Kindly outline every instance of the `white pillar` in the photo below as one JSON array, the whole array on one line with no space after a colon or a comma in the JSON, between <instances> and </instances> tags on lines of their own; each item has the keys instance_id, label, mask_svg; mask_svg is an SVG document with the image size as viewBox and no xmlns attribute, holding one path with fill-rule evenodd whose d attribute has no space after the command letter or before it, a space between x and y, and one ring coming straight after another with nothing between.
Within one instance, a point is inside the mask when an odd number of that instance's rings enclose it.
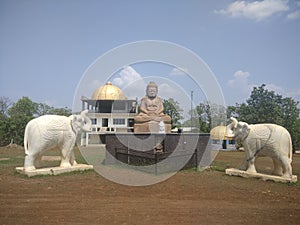
<instances>
[{"instance_id":1,"label":"white pillar","mask_svg":"<svg viewBox=\"0 0 300 225\"><path fill-rule=\"evenodd\" d=\"M88 146L89 138L89 134L90 133L86 132L86 146Z\"/></svg>"}]
</instances>

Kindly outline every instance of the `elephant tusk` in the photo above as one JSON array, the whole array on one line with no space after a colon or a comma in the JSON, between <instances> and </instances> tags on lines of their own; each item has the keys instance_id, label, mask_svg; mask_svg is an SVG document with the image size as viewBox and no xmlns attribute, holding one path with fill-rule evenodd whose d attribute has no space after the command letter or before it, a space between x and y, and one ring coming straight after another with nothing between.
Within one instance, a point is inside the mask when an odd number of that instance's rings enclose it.
<instances>
[{"instance_id":1,"label":"elephant tusk","mask_svg":"<svg viewBox=\"0 0 300 225\"><path fill-rule=\"evenodd\" d=\"M238 123L237 119L233 117L230 118L232 121L233 126L235 129Z\"/></svg>"},{"instance_id":2,"label":"elephant tusk","mask_svg":"<svg viewBox=\"0 0 300 225\"><path fill-rule=\"evenodd\" d=\"M234 123L229 124L226 128L225 138L226 137L232 138L236 136L234 134L233 131Z\"/></svg>"}]
</instances>

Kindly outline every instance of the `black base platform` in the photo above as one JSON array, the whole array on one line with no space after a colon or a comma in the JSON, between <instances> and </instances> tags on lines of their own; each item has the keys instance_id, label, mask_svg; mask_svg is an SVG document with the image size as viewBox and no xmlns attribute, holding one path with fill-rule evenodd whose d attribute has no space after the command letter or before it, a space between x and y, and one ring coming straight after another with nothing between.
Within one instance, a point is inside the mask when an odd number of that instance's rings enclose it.
<instances>
[{"instance_id":1,"label":"black base platform","mask_svg":"<svg viewBox=\"0 0 300 225\"><path fill-rule=\"evenodd\" d=\"M140 170L157 174L158 173L170 172L177 171L183 168L189 168L198 167L207 145L210 137L210 135L205 133L179 133L181 134L173 133L168 134L154 133L149 134L141 133L114 133L110 134L106 134L106 154L105 163L106 165L113 164L121 164L123 163L135 166Z\"/></svg>"}]
</instances>

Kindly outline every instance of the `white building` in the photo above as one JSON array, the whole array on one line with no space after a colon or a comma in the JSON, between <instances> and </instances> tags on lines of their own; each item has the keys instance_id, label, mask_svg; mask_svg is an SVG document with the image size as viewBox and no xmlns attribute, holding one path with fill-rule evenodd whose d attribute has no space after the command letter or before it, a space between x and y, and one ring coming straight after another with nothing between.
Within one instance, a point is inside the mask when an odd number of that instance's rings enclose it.
<instances>
[{"instance_id":1,"label":"white building","mask_svg":"<svg viewBox=\"0 0 300 225\"><path fill-rule=\"evenodd\" d=\"M137 99L133 100L128 100L123 91L109 82L95 90L93 94L91 99L84 97L81 98L82 104L82 110L88 109L89 111L88 115L92 122L92 132L88 132L82 135L81 140L81 145L100 144L105 142L105 133L110 132L132 132L134 123L134 117L137 113Z\"/></svg>"}]
</instances>

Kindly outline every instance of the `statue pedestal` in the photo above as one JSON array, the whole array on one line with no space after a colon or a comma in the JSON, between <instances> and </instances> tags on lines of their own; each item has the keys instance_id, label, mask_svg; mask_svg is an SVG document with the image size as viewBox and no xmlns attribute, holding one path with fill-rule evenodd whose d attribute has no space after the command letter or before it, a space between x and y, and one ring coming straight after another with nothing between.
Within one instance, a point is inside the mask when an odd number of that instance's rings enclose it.
<instances>
[{"instance_id":1,"label":"statue pedestal","mask_svg":"<svg viewBox=\"0 0 300 225\"><path fill-rule=\"evenodd\" d=\"M29 177L40 175L58 175L58 174L71 172L78 171L82 171L94 169L92 165L82 164L77 164L77 165L70 167L66 168L62 167L55 167L41 168L29 171L25 171L24 168L25 167L16 167L16 171L21 174L27 175Z\"/></svg>"},{"instance_id":2,"label":"statue pedestal","mask_svg":"<svg viewBox=\"0 0 300 225\"><path fill-rule=\"evenodd\" d=\"M290 183L296 183L297 181L297 177L296 175L292 175L292 178L283 177L279 176L265 174L257 173L252 173L233 168L228 168L230 169L226 169L225 172L227 175L234 176L238 176L248 178L257 178L261 179L265 181L269 180L277 182Z\"/></svg>"},{"instance_id":3,"label":"statue pedestal","mask_svg":"<svg viewBox=\"0 0 300 225\"><path fill-rule=\"evenodd\" d=\"M148 121L150 122L140 123L134 124L134 133L159 133L160 131L159 122L155 121ZM171 133L171 124L164 124L165 126L165 133Z\"/></svg>"},{"instance_id":4,"label":"statue pedestal","mask_svg":"<svg viewBox=\"0 0 300 225\"><path fill-rule=\"evenodd\" d=\"M105 165L118 165L123 166L123 164L133 165L135 169L152 174L160 174L178 171L183 168L198 168L204 156L210 155L210 150L205 151L211 134L195 133L183 133L179 134L175 133L167 133L169 134L156 133L106 133L106 142Z\"/></svg>"}]
</instances>

